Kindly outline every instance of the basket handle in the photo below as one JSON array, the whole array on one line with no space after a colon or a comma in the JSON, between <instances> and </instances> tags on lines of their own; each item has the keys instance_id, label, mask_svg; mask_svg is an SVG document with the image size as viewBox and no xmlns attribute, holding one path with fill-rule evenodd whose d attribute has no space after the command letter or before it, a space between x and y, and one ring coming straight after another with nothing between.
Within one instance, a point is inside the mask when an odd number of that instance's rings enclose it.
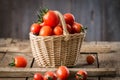
<instances>
[{"instance_id":1,"label":"basket handle","mask_svg":"<svg viewBox=\"0 0 120 80\"><path fill-rule=\"evenodd\" d=\"M69 33L66 26L66 23L62 14L58 11L53 11L59 16L60 20L61 24L62 24L63 30L63 35L67 36L65 37L65 41L66 41L70 39Z\"/></svg>"}]
</instances>

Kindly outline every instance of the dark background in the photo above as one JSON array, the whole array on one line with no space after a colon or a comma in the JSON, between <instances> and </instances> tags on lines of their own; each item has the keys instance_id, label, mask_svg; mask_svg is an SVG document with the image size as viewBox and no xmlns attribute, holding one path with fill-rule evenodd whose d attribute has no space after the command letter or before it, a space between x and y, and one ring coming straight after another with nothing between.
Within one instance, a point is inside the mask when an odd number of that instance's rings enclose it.
<instances>
[{"instance_id":1,"label":"dark background","mask_svg":"<svg viewBox=\"0 0 120 80\"><path fill-rule=\"evenodd\" d=\"M64 14L64 13L69 12L73 13L76 19L76 21L82 23L83 25L88 27L86 39L88 41L120 41L120 0L0 0L0 38L8 38L8 37L12 38L25 39L29 39L29 36L30 26L33 22L37 20L37 12L40 8L47 7L50 9L57 10Z\"/></svg>"}]
</instances>

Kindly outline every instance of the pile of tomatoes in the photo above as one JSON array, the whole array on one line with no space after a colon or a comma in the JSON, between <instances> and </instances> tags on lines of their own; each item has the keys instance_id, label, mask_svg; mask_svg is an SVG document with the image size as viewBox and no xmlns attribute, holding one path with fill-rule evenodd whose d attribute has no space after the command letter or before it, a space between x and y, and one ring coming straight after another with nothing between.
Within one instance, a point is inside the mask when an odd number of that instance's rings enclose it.
<instances>
[{"instance_id":1,"label":"pile of tomatoes","mask_svg":"<svg viewBox=\"0 0 120 80\"><path fill-rule=\"evenodd\" d=\"M35 35L42 36L46 36L59 35L63 35L63 27L61 23L59 15L53 10L41 10L41 11L38 16L38 20L37 22L32 24L30 28L30 31ZM67 13L63 14L63 16L66 24L66 28L70 34L79 33L81 32L83 28L82 24L79 23L75 21L75 18L73 14L71 13Z\"/></svg>"},{"instance_id":2,"label":"pile of tomatoes","mask_svg":"<svg viewBox=\"0 0 120 80\"><path fill-rule=\"evenodd\" d=\"M68 80L69 75L70 77L70 73L69 69L65 66L61 66L55 71L57 72L48 71L43 75L40 73L35 73L33 79L34 80ZM75 75L76 80L86 80L87 78L87 72L84 70L79 70Z\"/></svg>"}]
</instances>

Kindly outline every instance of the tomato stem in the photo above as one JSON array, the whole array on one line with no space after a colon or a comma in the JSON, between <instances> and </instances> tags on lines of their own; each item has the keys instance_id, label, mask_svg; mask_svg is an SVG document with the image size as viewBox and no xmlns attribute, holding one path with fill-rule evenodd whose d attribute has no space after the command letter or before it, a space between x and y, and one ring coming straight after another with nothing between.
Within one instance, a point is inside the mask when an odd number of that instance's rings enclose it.
<instances>
[{"instance_id":1,"label":"tomato stem","mask_svg":"<svg viewBox=\"0 0 120 80\"><path fill-rule=\"evenodd\" d=\"M83 78L83 76L79 74L76 74L77 77L78 75L78 80L84 79Z\"/></svg>"},{"instance_id":2,"label":"tomato stem","mask_svg":"<svg viewBox=\"0 0 120 80\"><path fill-rule=\"evenodd\" d=\"M53 80L53 78L52 77L48 77L48 80Z\"/></svg>"},{"instance_id":3,"label":"tomato stem","mask_svg":"<svg viewBox=\"0 0 120 80\"><path fill-rule=\"evenodd\" d=\"M10 67L15 66L15 59L13 58L11 63L9 63L9 66L12 66Z\"/></svg>"}]
</instances>

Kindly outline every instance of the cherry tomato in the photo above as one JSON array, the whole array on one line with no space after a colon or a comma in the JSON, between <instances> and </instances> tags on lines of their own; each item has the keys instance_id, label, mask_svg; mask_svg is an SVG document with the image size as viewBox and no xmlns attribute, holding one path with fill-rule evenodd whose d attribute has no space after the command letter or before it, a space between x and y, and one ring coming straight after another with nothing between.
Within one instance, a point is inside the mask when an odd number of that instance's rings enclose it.
<instances>
[{"instance_id":1,"label":"cherry tomato","mask_svg":"<svg viewBox=\"0 0 120 80\"><path fill-rule=\"evenodd\" d=\"M44 76L44 80L57 80L57 77L55 73L51 71L47 71L49 72L46 72Z\"/></svg>"},{"instance_id":2,"label":"cherry tomato","mask_svg":"<svg viewBox=\"0 0 120 80\"><path fill-rule=\"evenodd\" d=\"M33 80L43 80L43 77L41 73L35 73L34 76Z\"/></svg>"},{"instance_id":3,"label":"cherry tomato","mask_svg":"<svg viewBox=\"0 0 120 80\"><path fill-rule=\"evenodd\" d=\"M67 80L67 79L69 75L69 71L67 67L65 66L60 66L57 70L56 72L57 76L60 80Z\"/></svg>"},{"instance_id":4,"label":"cherry tomato","mask_svg":"<svg viewBox=\"0 0 120 80\"><path fill-rule=\"evenodd\" d=\"M74 22L73 26L72 24L72 28L74 32L75 33L80 33L82 29L82 25L80 23Z\"/></svg>"},{"instance_id":5,"label":"cherry tomato","mask_svg":"<svg viewBox=\"0 0 120 80\"><path fill-rule=\"evenodd\" d=\"M61 26L59 25L55 27L53 31L55 35L62 35L63 34L63 30Z\"/></svg>"},{"instance_id":6,"label":"cherry tomato","mask_svg":"<svg viewBox=\"0 0 120 80\"><path fill-rule=\"evenodd\" d=\"M30 29L32 33L38 35L41 28L41 27L38 23L34 23L32 24Z\"/></svg>"},{"instance_id":7,"label":"cherry tomato","mask_svg":"<svg viewBox=\"0 0 120 80\"><path fill-rule=\"evenodd\" d=\"M88 75L86 71L84 70L79 70L76 74L76 79L79 80L87 80L87 75Z\"/></svg>"},{"instance_id":8,"label":"cherry tomato","mask_svg":"<svg viewBox=\"0 0 120 80\"><path fill-rule=\"evenodd\" d=\"M53 33L53 31L51 27L49 26L43 26L40 31L39 35L42 36L51 36Z\"/></svg>"},{"instance_id":9,"label":"cherry tomato","mask_svg":"<svg viewBox=\"0 0 120 80\"><path fill-rule=\"evenodd\" d=\"M54 11L50 10L43 16L43 21L44 25L46 25L52 27L52 28L58 25L60 20L59 19L58 15L54 12Z\"/></svg>"},{"instance_id":10,"label":"cherry tomato","mask_svg":"<svg viewBox=\"0 0 120 80\"><path fill-rule=\"evenodd\" d=\"M92 55L88 55L86 58L87 63L89 64L93 64L95 61L95 57Z\"/></svg>"},{"instance_id":11,"label":"cherry tomato","mask_svg":"<svg viewBox=\"0 0 120 80\"><path fill-rule=\"evenodd\" d=\"M67 25L67 29L70 34L74 33L72 28L68 23Z\"/></svg>"},{"instance_id":12,"label":"cherry tomato","mask_svg":"<svg viewBox=\"0 0 120 80\"><path fill-rule=\"evenodd\" d=\"M63 15L65 20L66 24L68 24L72 26L75 20L75 18L73 14L71 13L66 13Z\"/></svg>"},{"instance_id":13,"label":"cherry tomato","mask_svg":"<svg viewBox=\"0 0 120 80\"><path fill-rule=\"evenodd\" d=\"M16 56L13 61L13 62L9 64L10 66L21 67L26 67L27 63L26 57L25 59L23 56Z\"/></svg>"}]
</instances>

